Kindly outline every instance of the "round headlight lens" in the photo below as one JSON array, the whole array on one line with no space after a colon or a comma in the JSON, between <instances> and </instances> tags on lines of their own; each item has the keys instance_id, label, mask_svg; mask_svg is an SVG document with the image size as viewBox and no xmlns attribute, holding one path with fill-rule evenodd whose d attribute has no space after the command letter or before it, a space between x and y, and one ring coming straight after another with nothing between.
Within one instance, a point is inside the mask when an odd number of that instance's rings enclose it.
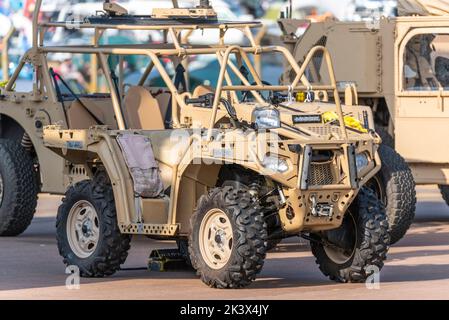
<instances>
[{"instance_id":1,"label":"round headlight lens","mask_svg":"<svg viewBox=\"0 0 449 320\"><path fill-rule=\"evenodd\" d=\"M271 108L255 108L252 115L253 122L254 124L256 129L275 129L280 127L281 125L280 118L280 114L279 110Z\"/></svg>"},{"instance_id":2,"label":"round headlight lens","mask_svg":"<svg viewBox=\"0 0 449 320\"><path fill-rule=\"evenodd\" d=\"M289 167L287 161L286 161L275 156L269 156L265 157L262 163L265 168L271 171L275 172L284 173L288 171Z\"/></svg>"},{"instance_id":3,"label":"round headlight lens","mask_svg":"<svg viewBox=\"0 0 449 320\"><path fill-rule=\"evenodd\" d=\"M369 163L368 157L365 153L361 153L356 155L356 162L357 172L360 173L363 169L367 167Z\"/></svg>"}]
</instances>

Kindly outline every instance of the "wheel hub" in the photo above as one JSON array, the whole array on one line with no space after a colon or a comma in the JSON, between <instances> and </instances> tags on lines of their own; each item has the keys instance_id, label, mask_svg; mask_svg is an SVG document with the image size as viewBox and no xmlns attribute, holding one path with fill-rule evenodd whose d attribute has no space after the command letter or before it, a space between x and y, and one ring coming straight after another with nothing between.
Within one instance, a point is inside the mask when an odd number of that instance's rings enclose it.
<instances>
[{"instance_id":1,"label":"wheel hub","mask_svg":"<svg viewBox=\"0 0 449 320\"><path fill-rule=\"evenodd\" d=\"M232 251L233 232L231 223L228 217L222 210L216 209L211 209L204 217L201 223L199 238L199 244L201 255L208 266L213 269L219 269L226 265L230 258Z\"/></svg>"},{"instance_id":2,"label":"wheel hub","mask_svg":"<svg viewBox=\"0 0 449 320\"><path fill-rule=\"evenodd\" d=\"M87 219L83 222L82 226L81 231L82 229L83 236L87 236L87 237L92 235L93 234L92 227L92 222L88 219Z\"/></svg>"},{"instance_id":3,"label":"wheel hub","mask_svg":"<svg viewBox=\"0 0 449 320\"><path fill-rule=\"evenodd\" d=\"M215 235L215 241L219 246L223 246L226 240L226 231L225 233L222 229L218 229Z\"/></svg>"},{"instance_id":4,"label":"wheel hub","mask_svg":"<svg viewBox=\"0 0 449 320\"><path fill-rule=\"evenodd\" d=\"M99 238L99 222L97 213L93 205L87 201L83 200L74 204L69 213L67 221L67 235L69 244L73 252L80 258L88 258L95 250L97 246Z\"/></svg>"}]
</instances>

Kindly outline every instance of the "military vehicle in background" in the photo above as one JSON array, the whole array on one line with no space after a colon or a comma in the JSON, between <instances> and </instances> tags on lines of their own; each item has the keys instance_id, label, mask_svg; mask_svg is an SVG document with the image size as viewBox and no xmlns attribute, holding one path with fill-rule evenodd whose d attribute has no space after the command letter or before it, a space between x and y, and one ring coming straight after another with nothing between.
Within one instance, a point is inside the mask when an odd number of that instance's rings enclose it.
<instances>
[{"instance_id":1,"label":"military vehicle in background","mask_svg":"<svg viewBox=\"0 0 449 320\"><path fill-rule=\"evenodd\" d=\"M448 183L449 154L445 154L443 145L449 143L443 138L444 122L444 109L438 109L444 99L439 94L444 95L444 90L438 89L429 90L406 84L413 79L418 79L418 72L424 82L431 72L430 68L418 70L416 59L413 66L409 67L411 57L419 58L419 64L424 64L424 59L419 57L426 44L418 42L415 55L411 50L413 40L426 38L437 30L428 28L433 23L444 25L444 17L417 17L382 18L377 20L361 22L343 22L332 20L315 23L309 22L309 26L301 37L295 36L296 25L303 26L306 21L282 18L279 22L284 34L284 42L300 64L310 48L316 45L323 45L331 52L334 60L335 72L340 92L352 92L352 97L346 104L370 106L373 111L377 130L382 137L383 143L379 151L383 165L381 170L371 182L371 186L386 205L390 226L392 244L402 238L413 221L416 201L415 183L422 184L438 183L443 185ZM321 56L317 56L307 73L309 80L314 83L327 82L326 67ZM426 56L430 59L428 66L437 60L428 43ZM282 77L287 84L291 76L288 67ZM438 63L443 63L440 56Z\"/></svg>"},{"instance_id":2,"label":"military vehicle in background","mask_svg":"<svg viewBox=\"0 0 449 320\"><path fill-rule=\"evenodd\" d=\"M347 100L345 104L370 106L374 113L376 129L383 139L383 144L379 151L381 156L383 165L381 170L371 182L371 186L386 205L390 226L392 244L402 238L414 219L416 198L415 184L439 184L444 197L448 203L449 196L449 142L445 137L449 123L449 109L445 108L448 83L447 71L449 66L447 41L449 32L449 17L426 15L393 17L361 22L344 22L333 20L313 23L309 21L290 19L280 19L279 22L284 34L283 39L285 44L300 64L311 48L317 45L325 46L331 53L340 92L352 92L352 98ZM322 56L317 55L307 72L310 81L317 84L328 81L327 71ZM297 26L303 27L305 22L309 24L305 32L299 37L295 34ZM286 84L291 80L290 69L286 68L283 78ZM404 6L410 9L410 1L399 8L402 15Z\"/></svg>"},{"instance_id":3,"label":"military vehicle in background","mask_svg":"<svg viewBox=\"0 0 449 320\"><path fill-rule=\"evenodd\" d=\"M283 46L258 46L250 29L260 27L260 23L221 21L206 0L194 8L179 8L157 9L145 16L132 16L118 4L105 1L102 11L81 21L78 28L93 30L96 36L92 46L50 46L45 44L45 33L56 28L66 28L66 22L38 22L40 1L38 0L34 20L33 48L26 54L2 92L0 104L2 136L0 143L0 170L2 198L0 209L0 235L15 235L23 231L32 219L38 191L66 194L57 214L57 246L65 264L79 266L81 276L100 277L114 274L126 260L132 235L144 235L155 239L176 240L181 251L207 285L219 288L236 288L250 285L262 268L269 242L292 236L301 236L310 240L312 251L323 273L336 281L361 282L382 267L389 245L388 222L382 202L365 185L382 167L377 150L381 140L375 132L372 114L368 107L342 106L339 99L330 55L324 47L313 47L301 68ZM77 94L63 76L49 67L47 59L49 53L60 53L96 55L109 91L101 93ZM255 55L277 54L283 57L297 75L289 85L271 85L258 74L253 63ZM216 88L201 85L191 89L187 80L188 57L199 55L213 55L221 65L211 77L217 77ZM163 43L151 43L102 45L100 39L104 29L159 30L166 36ZM306 67L317 52L321 52L330 71L330 83L312 86L305 76ZM179 42L182 31L217 28L221 37L215 45L193 45ZM124 83L124 56L149 57L149 63L142 77L135 83ZM21 69L27 63L34 64L35 80L32 92L16 92L13 88ZM224 40L227 30L238 29L248 38L248 46L226 45ZM146 80L154 68L164 81L163 87L146 86ZM176 64L176 77L170 77L161 59L169 59ZM330 94L335 97L335 104L320 100ZM239 80L232 81L231 73Z\"/></svg>"},{"instance_id":4,"label":"military vehicle in background","mask_svg":"<svg viewBox=\"0 0 449 320\"><path fill-rule=\"evenodd\" d=\"M345 21L371 21L374 19L382 17L393 17L397 15L397 0L354 0L352 5L353 7L353 12L349 15Z\"/></svg>"}]
</instances>

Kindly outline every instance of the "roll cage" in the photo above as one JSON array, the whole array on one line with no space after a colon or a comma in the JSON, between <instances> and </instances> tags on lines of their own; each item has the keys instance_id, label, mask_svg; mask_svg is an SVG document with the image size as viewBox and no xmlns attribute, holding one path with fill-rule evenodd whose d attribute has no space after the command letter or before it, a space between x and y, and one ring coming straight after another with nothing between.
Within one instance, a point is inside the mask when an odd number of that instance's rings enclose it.
<instances>
[{"instance_id":1,"label":"roll cage","mask_svg":"<svg viewBox=\"0 0 449 320\"><path fill-rule=\"evenodd\" d=\"M109 90L118 130L127 130L122 111L121 98L117 92L108 62L108 56L113 55L123 56L138 55L149 57L150 61L138 84L143 85L154 68L158 71L172 97L172 114L173 128L179 128L178 108L186 107L185 95L181 95L159 58L169 57L180 62L188 56L210 54L215 55L220 65L220 71L214 94L208 137L211 136L223 92L229 92L235 104L237 99L235 91L250 91L259 105L267 104L258 91L273 91L295 93L299 91L309 91L313 90L330 91L335 98L335 105L343 138L348 139L330 54L324 46L316 46L308 54L300 68L292 55L286 48L278 46L258 46L251 30L261 27L260 23L250 22L211 21L193 18L180 21L176 20L147 17L131 17L127 20L122 19L114 20L115 17L95 16L76 23L76 27L93 29L95 34L93 44L89 46L46 46L44 42L45 35L50 28L68 28L68 24L64 22L39 23L38 19L42 0L37 0L33 20L33 47L23 57L5 89L6 93L13 91L14 85L25 63L32 63L35 68L35 81L32 94L34 101L49 99L54 102L58 100L48 67L47 55L51 53L92 54L99 60ZM264 83L250 59L251 55L257 56L264 53L281 53L296 75L291 85L268 85ZM99 42L104 31L109 29L128 30L158 30L164 33L165 42L161 44L109 45L100 45ZM330 74L330 85L311 85L304 74L312 59L318 53L322 53ZM219 39L217 45L191 45L184 42L187 34L199 29L219 29ZM247 38L249 46L224 45L224 36L229 29L239 29ZM251 83L239 68L244 63L255 82ZM241 81L239 85L231 83L230 70ZM236 58L237 64L231 60L233 54ZM123 79L122 72L119 77Z\"/></svg>"}]
</instances>

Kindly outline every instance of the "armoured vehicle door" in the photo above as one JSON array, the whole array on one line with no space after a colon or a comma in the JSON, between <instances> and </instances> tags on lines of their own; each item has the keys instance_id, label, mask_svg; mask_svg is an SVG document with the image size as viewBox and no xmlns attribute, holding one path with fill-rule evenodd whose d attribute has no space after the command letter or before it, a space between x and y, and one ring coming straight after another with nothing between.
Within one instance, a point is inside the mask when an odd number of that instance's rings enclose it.
<instances>
[{"instance_id":1,"label":"armoured vehicle door","mask_svg":"<svg viewBox=\"0 0 449 320\"><path fill-rule=\"evenodd\" d=\"M410 162L424 162L443 163L449 161L449 141L448 137L449 127L449 27L439 28L433 27L431 28L419 28L413 29L404 35L395 50L397 72L396 79L397 102L396 117L396 149ZM438 152L428 152L424 150L438 150Z\"/></svg>"}]
</instances>

